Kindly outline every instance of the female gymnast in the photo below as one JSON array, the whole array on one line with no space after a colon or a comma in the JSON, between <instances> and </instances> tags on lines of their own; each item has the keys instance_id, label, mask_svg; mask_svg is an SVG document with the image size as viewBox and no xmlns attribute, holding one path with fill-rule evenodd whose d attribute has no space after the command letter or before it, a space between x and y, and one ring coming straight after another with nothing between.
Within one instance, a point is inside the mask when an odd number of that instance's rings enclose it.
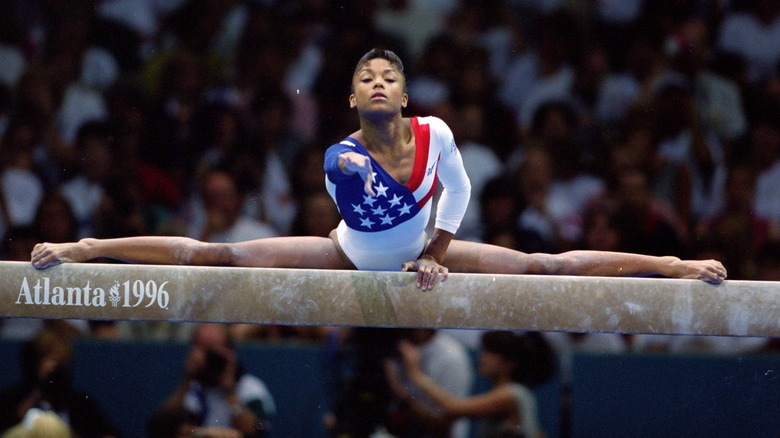
<instances>
[{"instance_id":1,"label":"female gymnast","mask_svg":"<svg viewBox=\"0 0 780 438\"><path fill-rule=\"evenodd\" d=\"M184 237L145 236L111 239L86 238L76 242L56 244L44 243L36 245L31 254L32 265L40 269L66 262L82 262L100 258L111 258L135 263L213 265L278 268L392 270L417 272L417 287L426 291L447 278L449 272L475 273L616 276L662 275L668 277L698 279L717 284L726 279L726 270L720 262L712 260L684 260L671 256L658 257L627 253L592 251L573 251L557 254L529 254L496 246L453 239L469 200L470 185L451 131L443 121L435 117L402 117L402 110L408 103L402 61L390 50L373 49L360 59L353 75L349 106L358 110L360 129L327 150L325 158L326 185L342 216L342 221L329 238L308 236L279 237L232 243L207 243ZM429 240L425 232L437 179L442 183L444 190L438 205L435 229Z\"/></svg>"}]
</instances>

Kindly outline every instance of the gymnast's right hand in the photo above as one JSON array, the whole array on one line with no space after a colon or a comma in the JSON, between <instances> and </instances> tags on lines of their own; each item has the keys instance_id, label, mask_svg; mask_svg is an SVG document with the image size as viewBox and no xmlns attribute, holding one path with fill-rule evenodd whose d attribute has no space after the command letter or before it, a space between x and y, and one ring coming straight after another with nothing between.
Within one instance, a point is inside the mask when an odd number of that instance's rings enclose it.
<instances>
[{"instance_id":1,"label":"gymnast's right hand","mask_svg":"<svg viewBox=\"0 0 780 438\"><path fill-rule=\"evenodd\" d=\"M34 267L38 269L43 269L63 263L81 262L84 261L82 248L84 244L81 242L57 243L37 243L31 253L31 261Z\"/></svg>"},{"instance_id":2,"label":"gymnast's right hand","mask_svg":"<svg viewBox=\"0 0 780 438\"><path fill-rule=\"evenodd\" d=\"M339 165L343 172L350 174L354 173L358 173L364 181L364 189L365 193L373 197L377 196L373 189L373 171L370 159L368 156L354 152L346 152L339 155Z\"/></svg>"}]
</instances>

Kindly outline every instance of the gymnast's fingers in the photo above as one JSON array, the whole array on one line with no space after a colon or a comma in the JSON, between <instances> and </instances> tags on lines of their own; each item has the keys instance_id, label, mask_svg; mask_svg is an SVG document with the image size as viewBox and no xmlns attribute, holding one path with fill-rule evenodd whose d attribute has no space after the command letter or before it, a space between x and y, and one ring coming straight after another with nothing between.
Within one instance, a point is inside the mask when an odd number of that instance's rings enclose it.
<instances>
[{"instance_id":1,"label":"gymnast's fingers","mask_svg":"<svg viewBox=\"0 0 780 438\"><path fill-rule=\"evenodd\" d=\"M420 268L418 272L418 277L417 286L423 291L432 289L434 284L435 280L436 273L431 271L430 267L425 266Z\"/></svg>"},{"instance_id":2,"label":"gymnast's fingers","mask_svg":"<svg viewBox=\"0 0 780 438\"><path fill-rule=\"evenodd\" d=\"M727 276L726 270L721 263L713 260L711 260L706 262L707 264L705 268L699 278L709 283L714 284L719 284L724 281Z\"/></svg>"},{"instance_id":3,"label":"gymnast's fingers","mask_svg":"<svg viewBox=\"0 0 780 438\"><path fill-rule=\"evenodd\" d=\"M38 269L42 269L57 265L63 262L56 256L49 243L45 243L43 244L36 244L31 254L31 261L34 267Z\"/></svg>"},{"instance_id":4,"label":"gymnast's fingers","mask_svg":"<svg viewBox=\"0 0 780 438\"><path fill-rule=\"evenodd\" d=\"M365 192L372 197L375 197L376 195L375 191L373 189L373 174L370 170L365 178L364 189Z\"/></svg>"}]
</instances>

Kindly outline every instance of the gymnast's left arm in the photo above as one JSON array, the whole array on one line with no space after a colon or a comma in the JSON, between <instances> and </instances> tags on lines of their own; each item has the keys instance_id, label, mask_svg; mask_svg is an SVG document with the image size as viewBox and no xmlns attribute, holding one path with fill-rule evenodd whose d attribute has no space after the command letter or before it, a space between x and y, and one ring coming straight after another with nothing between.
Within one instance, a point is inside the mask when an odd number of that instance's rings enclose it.
<instances>
[{"instance_id":1,"label":"gymnast's left arm","mask_svg":"<svg viewBox=\"0 0 780 438\"><path fill-rule=\"evenodd\" d=\"M463 165L462 158L456 146L451 131L441 122L442 129L438 129L439 135L443 135L443 146L438 164L437 175L444 188L438 204L434 233L425 251L417 260L405 263L402 268L403 271L418 271L417 286L424 290L432 288L437 277L445 281L448 275L448 271L444 264L447 249L457 230L465 213L470 198L471 188L470 181Z\"/></svg>"}]
</instances>

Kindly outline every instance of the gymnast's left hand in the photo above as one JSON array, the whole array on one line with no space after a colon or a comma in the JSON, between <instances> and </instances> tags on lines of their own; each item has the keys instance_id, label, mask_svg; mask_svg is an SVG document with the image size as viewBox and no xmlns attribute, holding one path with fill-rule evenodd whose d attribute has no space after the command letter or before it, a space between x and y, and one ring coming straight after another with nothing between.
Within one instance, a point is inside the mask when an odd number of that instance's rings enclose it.
<instances>
[{"instance_id":1,"label":"gymnast's left hand","mask_svg":"<svg viewBox=\"0 0 780 438\"><path fill-rule=\"evenodd\" d=\"M677 259L671 263L674 273L673 277L688 279L698 279L713 284L718 284L724 281L727 277L727 273L726 269L721 262L714 260L681 260Z\"/></svg>"},{"instance_id":2,"label":"gymnast's left hand","mask_svg":"<svg viewBox=\"0 0 780 438\"><path fill-rule=\"evenodd\" d=\"M442 283L447 280L448 274L448 268L439 264L437 260L433 257L428 255L423 255L416 260L407 262L402 265L402 272L409 272L418 271L416 286L424 291L432 289L438 277Z\"/></svg>"}]
</instances>

